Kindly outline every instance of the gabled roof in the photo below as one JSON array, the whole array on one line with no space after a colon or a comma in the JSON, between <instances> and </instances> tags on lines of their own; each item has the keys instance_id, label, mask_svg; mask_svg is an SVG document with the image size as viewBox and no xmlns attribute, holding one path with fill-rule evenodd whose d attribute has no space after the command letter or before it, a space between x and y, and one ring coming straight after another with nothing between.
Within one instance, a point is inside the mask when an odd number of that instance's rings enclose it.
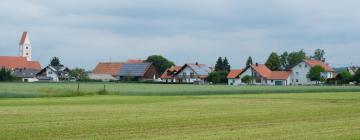
<instances>
[{"instance_id":1,"label":"gabled roof","mask_svg":"<svg viewBox=\"0 0 360 140\"><path fill-rule=\"evenodd\" d=\"M233 69L235 70L231 70L227 76L228 79L233 79L238 77L243 71L243 69Z\"/></svg>"},{"instance_id":2,"label":"gabled roof","mask_svg":"<svg viewBox=\"0 0 360 140\"><path fill-rule=\"evenodd\" d=\"M26 32L23 32L19 45L24 45L25 42L28 37L28 32L24 31Z\"/></svg>"},{"instance_id":3,"label":"gabled roof","mask_svg":"<svg viewBox=\"0 0 360 140\"><path fill-rule=\"evenodd\" d=\"M255 64L253 65L252 65L243 70L239 75L246 71L246 70L250 68L257 72L259 74L263 77L268 79L269 80L284 80L288 79L291 73L291 71L271 71L266 65L262 64Z\"/></svg>"},{"instance_id":4,"label":"gabled roof","mask_svg":"<svg viewBox=\"0 0 360 140\"><path fill-rule=\"evenodd\" d=\"M124 63L121 68L118 72L117 76L122 76L139 77L137 76L141 77L144 76L146 72L150 67L153 64L151 63Z\"/></svg>"},{"instance_id":5,"label":"gabled roof","mask_svg":"<svg viewBox=\"0 0 360 140\"><path fill-rule=\"evenodd\" d=\"M181 68L181 66L172 66L171 68L167 68L161 76L160 78L164 79L168 79L173 78L174 75L172 74L176 74Z\"/></svg>"},{"instance_id":6,"label":"gabled roof","mask_svg":"<svg viewBox=\"0 0 360 140\"><path fill-rule=\"evenodd\" d=\"M188 67L198 76L202 78L206 78L212 71L211 67L209 67L205 64L196 64L188 63L183 66L182 67L179 71L180 72L187 67Z\"/></svg>"},{"instance_id":7,"label":"gabled roof","mask_svg":"<svg viewBox=\"0 0 360 140\"><path fill-rule=\"evenodd\" d=\"M0 68L3 67L7 69L17 69L15 68L22 69L31 69L40 70L41 68L40 63L37 61L27 61L26 57L16 56L0 56Z\"/></svg>"},{"instance_id":8,"label":"gabled roof","mask_svg":"<svg viewBox=\"0 0 360 140\"><path fill-rule=\"evenodd\" d=\"M252 68L262 76L268 78L270 76L271 72L271 71L266 65L262 64L256 64L249 66Z\"/></svg>"},{"instance_id":9,"label":"gabled roof","mask_svg":"<svg viewBox=\"0 0 360 140\"><path fill-rule=\"evenodd\" d=\"M321 61L317 60L302 60L309 65L311 66L309 67L315 67L313 66L319 65L324 68L326 72L334 72L334 69L332 67L325 63Z\"/></svg>"},{"instance_id":10,"label":"gabled roof","mask_svg":"<svg viewBox=\"0 0 360 140\"><path fill-rule=\"evenodd\" d=\"M121 68L123 64L124 63L116 62L102 62L98 64L97 65L93 71L92 72L92 73L97 74L109 74L113 76L116 76L118 72Z\"/></svg>"}]
</instances>

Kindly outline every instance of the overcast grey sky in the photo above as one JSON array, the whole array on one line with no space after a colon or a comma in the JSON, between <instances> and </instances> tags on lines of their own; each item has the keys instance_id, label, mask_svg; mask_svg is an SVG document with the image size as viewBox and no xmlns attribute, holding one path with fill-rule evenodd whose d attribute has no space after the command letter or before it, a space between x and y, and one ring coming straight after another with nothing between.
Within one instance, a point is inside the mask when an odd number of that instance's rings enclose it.
<instances>
[{"instance_id":1,"label":"overcast grey sky","mask_svg":"<svg viewBox=\"0 0 360 140\"><path fill-rule=\"evenodd\" d=\"M360 65L360 0L355 0L70 0L0 0L0 55L17 55L20 36L23 31L29 31L33 49L33 59L39 60L43 66L47 65L51 57L56 56L60 57L63 63L71 68L77 66L92 70L99 61L124 61L128 59L143 59L152 54L160 54L179 64L196 61L213 65L218 56L227 56L234 69L243 67L247 57L252 56L255 61L263 63L271 52L295 51L303 49L310 54L317 48L325 49L328 62L334 66L346 66L351 64Z\"/></svg>"}]
</instances>

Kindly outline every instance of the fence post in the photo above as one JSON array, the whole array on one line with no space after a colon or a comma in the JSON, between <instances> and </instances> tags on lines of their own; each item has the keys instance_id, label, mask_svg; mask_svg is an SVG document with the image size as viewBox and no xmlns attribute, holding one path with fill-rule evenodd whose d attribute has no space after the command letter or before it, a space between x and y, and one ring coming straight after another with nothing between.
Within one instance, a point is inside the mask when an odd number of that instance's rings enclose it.
<instances>
[{"instance_id":1,"label":"fence post","mask_svg":"<svg viewBox=\"0 0 360 140\"><path fill-rule=\"evenodd\" d=\"M80 88L80 83L78 83L77 90L78 93Z\"/></svg>"},{"instance_id":2,"label":"fence post","mask_svg":"<svg viewBox=\"0 0 360 140\"><path fill-rule=\"evenodd\" d=\"M106 91L106 85L104 83L104 88L103 89L105 93Z\"/></svg>"}]
</instances>

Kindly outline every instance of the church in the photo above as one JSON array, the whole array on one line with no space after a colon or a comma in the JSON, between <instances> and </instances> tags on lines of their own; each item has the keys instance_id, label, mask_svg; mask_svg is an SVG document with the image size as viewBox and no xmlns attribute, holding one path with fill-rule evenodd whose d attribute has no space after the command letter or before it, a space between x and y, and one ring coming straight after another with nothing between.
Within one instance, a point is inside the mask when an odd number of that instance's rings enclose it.
<instances>
[{"instance_id":1,"label":"church","mask_svg":"<svg viewBox=\"0 0 360 140\"><path fill-rule=\"evenodd\" d=\"M32 58L32 46L30 42L29 33L25 31L22 34L19 45L19 55L17 56L0 56L0 68L4 68L12 71L12 72L15 77L22 78L23 82L31 82L35 80L36 80L35 75L37 72L41 70L41 66L39 62L37 61L33 61Z\"/></svg>"}]
</instances>

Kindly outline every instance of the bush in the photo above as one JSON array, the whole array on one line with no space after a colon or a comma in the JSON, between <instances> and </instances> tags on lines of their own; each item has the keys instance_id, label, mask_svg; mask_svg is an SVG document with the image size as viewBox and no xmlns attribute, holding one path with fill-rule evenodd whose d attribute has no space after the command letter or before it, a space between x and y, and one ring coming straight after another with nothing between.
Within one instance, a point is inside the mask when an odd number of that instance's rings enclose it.
<instances>
[{"instance_id":1,"label":"bush","mask_svg":"<svg viewBox=\"0 0 360 140\"><path fill-rule=\"evenodd\" d=\"M240 80L244 83L250 84L251 80L252 82L252 77L248 75L245 76Z\"/></svg>"},{"instance_id":2,"label":"bush","mask_svg":"<svg viewBox=\"0 0 360 140\"><path fill-rule=\"evenodd\" d=\"M226 77L228 74L228 72L224 71L219 72L217 71L210 73L208 77L208 81L214 83L214 84L227 83L227 79Z\"/></svg>"}]
</instances>

